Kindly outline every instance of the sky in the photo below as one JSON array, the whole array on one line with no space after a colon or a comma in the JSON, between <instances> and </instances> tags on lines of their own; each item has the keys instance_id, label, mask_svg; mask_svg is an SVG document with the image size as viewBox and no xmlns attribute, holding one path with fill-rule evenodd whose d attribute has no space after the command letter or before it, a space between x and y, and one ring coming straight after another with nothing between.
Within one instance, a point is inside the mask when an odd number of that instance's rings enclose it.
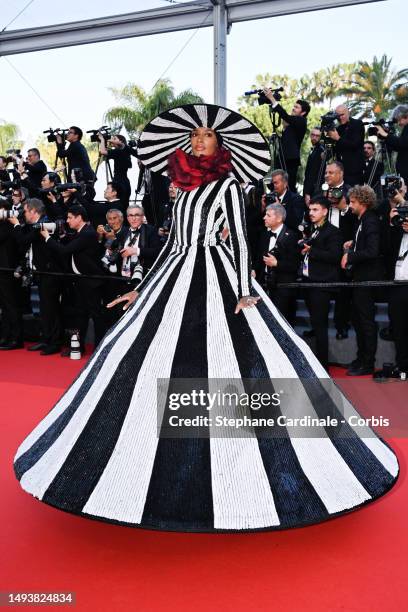
<instances>
[{"instance_id":1,"label":"sky","mask_svg":"<svg viewBox=\"0 0 408 612\"><path fill-rule=\"evenodd\" d=\"M177 91L190 88L201 94L206 101L213 102L212 28L197 30L185 49L172 65L167 67L194 32L188 31L129 39L5 57L0 57L0 69L4 86L0 109L0 119L17 124L27 147L35 141L40 133L50 127L66 127L75 123L86 130L99 127L103 122L104 111L116 103L109 87L121 87L131 81L149 91L160 76L169 78ZM399 24L406 11L406 2L402 0L388 0L373 3L234 24L228 37L227 64L227 107L236 108L238 97L254 83L256 75L268 72L296 77L341 62L348 62L380 56L384 53L393 58L393 65L398 69L405 67L407 62L405 37L400 35ZM35 0L6 30L10 30L101 16L169 6L168 2L161 0L78 0L58 4L53 0ZM3 4L0 14L0 32L26 4L28 0L14 0ZM34 94L27 82L46 100L51 110Z\"/></svg>"}]
</instances>

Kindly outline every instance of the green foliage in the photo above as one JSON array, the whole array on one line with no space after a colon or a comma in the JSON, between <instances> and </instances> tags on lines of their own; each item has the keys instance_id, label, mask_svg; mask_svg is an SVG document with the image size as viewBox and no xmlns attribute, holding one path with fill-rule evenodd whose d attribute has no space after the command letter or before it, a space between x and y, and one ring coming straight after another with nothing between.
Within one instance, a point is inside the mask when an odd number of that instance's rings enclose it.
<instances>
[{"instance_id":1,"label":"green foliage","mask_svg":"<svg viewBox=\"0 0 408 612\"><path fill-rule=\"evenodd\" d=\"M0 120L0 154L4 155L7 149L14 148L18 149L19 148L21 149L23 145L23 141L19 140L19 129L17 125L12 123L9 123L1 119Z\"/></svg>"},{"instance_id":2,"label":"green foliage","mask_svg":"<svg viewBox=\"0 0 408 612\"><path fill-rule=\"evenodd\" d=\"M203 102L203 99L196 93L190 89L183 91L176 95L173 87L169 79L162 79L158 81L150 94L146 93L142 88L133 83L129 83L124 87L120 89L114 88L109 89L120 104L111 108L105 113L104 118L115 131L119 131L122 126L124 127L131 138L137 138L138 134L142 131L145 125L157 115L169 108L185 104L198 103Z\"/></svg>"},{"instance_id":3,"label":"green foliage","mask_svg":"<svg viewBox=\"0 0 408 612\"><path fill-rule=\"evenodd\" d=\"M397 71L391 67L392 59L384 55L380 58L374 57L371 63L365 61L361 61L352 76L350 84L339 91L340 95L345 95L351 98L349 104L351 112L358 113L361 117L368 117L373 115L377 118L388 115L390 111L398 104L408 102L408 68Z\"/></svg>"}]
</instances>

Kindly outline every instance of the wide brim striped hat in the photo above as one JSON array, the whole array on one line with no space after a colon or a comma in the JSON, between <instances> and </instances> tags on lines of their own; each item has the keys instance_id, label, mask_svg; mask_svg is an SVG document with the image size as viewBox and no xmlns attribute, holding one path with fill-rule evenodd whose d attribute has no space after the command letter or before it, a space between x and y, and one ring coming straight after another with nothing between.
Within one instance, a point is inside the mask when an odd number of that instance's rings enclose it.
<instances>
[{"instance_id":1,"label":"wide brim striped hat","mask_svg":"<svg viewBox=\"0 0 408 612\"><path fill-rule=\"evenodd\" d=\"M223 147L231 152L233 171L239 182L249 182L263 178L270 168L270 149L268 143L258 128L250 121L238 113L226 108L211 104L189 104L170 109L158 115L145 126L138 143L138 156L142 164L154 172L166 174L168 157L178 148L188 153L192 152L190 141L190 137L192 130L198 127L205 127L213 129L222 136Z\"/></svg>"}]
</instances>

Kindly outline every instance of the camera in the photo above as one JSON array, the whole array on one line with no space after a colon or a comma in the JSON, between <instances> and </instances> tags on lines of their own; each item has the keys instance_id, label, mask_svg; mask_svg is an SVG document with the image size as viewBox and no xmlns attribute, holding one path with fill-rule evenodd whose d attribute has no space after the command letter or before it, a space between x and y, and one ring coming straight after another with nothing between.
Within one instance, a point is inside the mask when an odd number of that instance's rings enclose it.
<instances>
[{"instance_id":1,"label":"camera","mask_svg":"<svg viewBox=\"0 0 408 612\"><path fill-rule=\"evenodd\" d=\"M99 143L99 134L101 134L102 135L105 142L105 145L111 137L111 132L109 126L104 125L106 126L102 126L98 129L94 130L89 130L85 133L90 134L91 134L90 139L91 142L94 142Z\"/></svg>"},{"instance_id":2,"label":"camera","mask_svg":"<svg viewBox=\"0 0 408 612\"><path fill-rule=\"evenodd\" d=\"M57 220L53 222L40 222L31 224L31 228L37 230L41 231L46 230L51 234L56 233L62 235L65 231L65 221L61 219L62 220Z\"/></svg>"},{"instance_id":3,"label":"camera","mask_svg":"<svg viewBox=\"0 0 408 612\"><path fill-rule=\"evenodd\" d=\"M380 182L383 192L384 198L390 198L394 197L402 186L402 181L400 176L396 174L386 174L380 177Z\"/></svg>"},{"instance_id":4,"label":"camera","mask_svg":"<svg viewBox=\"0 0 408 612\"><path fill-rule=\"evenodd\" d=\"M268 206L272 204L279 203L279 197L277 192L276 191L272 191L266 194L265 195L265 202L266 206Z\"/></svg>"},{"instance_id":5,"label":"camera","mask_svg":"<svg viewBox=\"0 0 408 612\"><path fill-rule=\"evenodd\" d=\"M269 104L273 103L267 98L262 89L258 89L256 90L251 90L244 93L245 96L248 96L258 94L258 105ZM276 101L280 101L282 99L282 95L279 93L284 91L284 88L282 86L277 88L271 88L272 93Z\"/></svg>"},{"instance_id":6,"label":"camera","mask_svg":"<svg viewBox=\"0 0 408 612\"><path fill-rule=\"evenodd\" d=\"M322 193L323 191L324 196L331 200L337 200L338 203L342 198L344 194L342 189L337 187L330 188L328 184L327 183L323 183L321 187Z\"/></svg>"},{"instance_id":7,"label":"camera","mask_svg":"<svg viewBox=\"0 0 408 612\"><path fill-rule=\"evenodd\" d=\"M136 148L137 146L137 141L132 139L128 141L128 146L131 148Z\"/></svg>"},{"instance_id":8,"label":"camera","mask_svg":"<svg viewBox=\"0 0 408 612\"><path fill-rule=\"evenodd\" d=\"M14 277L17 279L21 279L21 285L23 288L27 288L31 286L33 283L33 274L32 269L19 265L14 271Z\"/></svg>"},{"instance_id":9,"label":"camera","mask_svg":"<svg viewBox=\"0 0 408 612\"><path fill-rule=\"evenodd\" d=\"M0 208L0 221L4 221L11 218L17 218L19 215L18 211L13 210L9 210ZM9 203L8 199L7 200Z\"/></svg>"},{"instance_id":10,"label":"camera","mask_svg":"<svg viewBox=\"0 0 408 612\"><path fill-rule=\"evenodd\" d=\"M6 160L7 164L11 163L15 163L17 161L11 156L14 156L21 159L22 157L21 153L21 149L20 149L11 148L6 150L6 156L7 154Z\"/></svg>"},{"instance_id":11,"label":"camera","mask_svg":"<svg viewBox=\"0 0 408 612\"><path fill-rule=\"evenodd\" d=\"M5 189L19 189L21 186L21 179L17 178L10 181L0 181L0 188Z\"/></svg>"},{"instance_id":12,"label":"camera","mask_svg":"<svg viewBox=\"0 0 408 612\"><path fill-rule=\"evenodd\" d=\"M395 227L400 227L404 223L408 221L408 206L399 206L394 210L398 210L398 215L395 215L391 220L391 225Z\"/></svg>"},{"instance_id":13,"label":"camera","mask_svg":"<svg viewBox=\"0 0 408 612\"><path fill-rule=\"evenodd\" d=\"M43 134L48 134L47 139L49 143L57 142L56 138L57 134L61 136L64 141L67 133L70 130L66 129L62 129L58 128L54 129L51 128L48 130L43 131Z\"/></svg>"},{"instance_id":14,"label":"camera","mask_svg":"<svg viewBox=\"0 0 408 612\"><path fill-rule=\"evenodd\" d=\"M377 136L378 134L377 126L382 127L385 131L389 133L393 133L394 129L394 125L397 123L396 120L390 120L386 121L386 120L382 118L377 121L372 122L368 125L367 134L369 136ZM378 137L381 138L381 136Z\"/></svg>"},{"instance_id":15,"label":"camera","mask_svg":"<svg viewBox=\"0 0 408 612\"><path fill-rule=\"evenodd\" d=\"M320 117L321 121L321 125L320 128L321 132L326 132L331 131L336 129L338 120L339 120L339 115L334 111L329 111L329 112L325 114Z\"/></svg>"}]
</instances>

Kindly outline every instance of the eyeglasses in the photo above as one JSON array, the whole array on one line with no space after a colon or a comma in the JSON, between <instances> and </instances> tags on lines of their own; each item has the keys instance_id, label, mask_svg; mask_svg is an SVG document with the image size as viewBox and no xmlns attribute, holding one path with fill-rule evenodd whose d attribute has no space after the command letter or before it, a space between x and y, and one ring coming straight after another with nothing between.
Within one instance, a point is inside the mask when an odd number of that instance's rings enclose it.
<instances>
[{"instance_id":1,"label":"eyeglasses","mask_svg":"<svg viewBox=\"0 0 408 612\"><path fill-rule=\"evenodd\" d=\"M141 214L127 214L128 219L129 218L136 217L142 217L145 215Z\"/></svg>"}]
</instances>

